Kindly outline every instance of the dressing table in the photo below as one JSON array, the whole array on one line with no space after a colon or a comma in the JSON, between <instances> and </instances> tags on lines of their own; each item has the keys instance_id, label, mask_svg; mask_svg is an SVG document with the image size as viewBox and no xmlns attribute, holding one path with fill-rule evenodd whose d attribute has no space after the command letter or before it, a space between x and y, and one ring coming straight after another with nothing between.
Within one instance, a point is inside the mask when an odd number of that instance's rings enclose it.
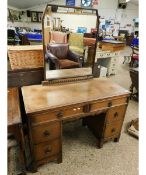
<instances>
[{"instance_id":1,"label":"dressing table","mask_svg":"<svg viewBox=\"0 0 146 175\"><path fill-rule=\"evenodd\" d=\"M119 141L122 126L130 94L129 91L112 82L106 78L94 78L94 74L93 70L94 66L97 42L95 44L93 66L80 68L63 70L64 69L50 71L45 69L44 80L41 85L24 86L21 88L26 115L29 133L30 146L30 150L32 161L32 166L34 171L36 171L38 166L45 163L56 160L59 164L62 162L62 133L63 121L74 120L81 118L83 119L83 126L87 125L97 138L97 145L100 149L105 141L114 140L115 142ZM43 17L43 22L47 13L52 14L51 9L52 5L47 5ZM44 59L45 57L46 48L45 45L45 32L43 32L43 41ZM75 8L77 7L73 7L59 6L57 9L62 8L65 12L65 8ZM78 7L76 9L84 10L84 8ZM96 9L95 11L98 18L98 13ZM87 10L93 10L92 8ZM43 30L45 25L43 24ZM98 21L96 19L96 24ZM46 68L46 65L43 66Z\"/></svg>"},{"instance_id":2,"label":"dressing table","mask_svg":"<svg viewBox=\"0 0 146 175\"><path fill-rule=\"evenodd\" d=\"M72 83L44 86L40 85L26 86L22 87L22 92L25 108L26 113L29 126L29 134L31 146L31 151L33 162L36 166L56 159L59 163L62 162L62 121L72 119L80 118L84 118L83 123L87 125L93 131L97 138L98 147L102 147L104 141L107 141L113 139L114 141L118 141L120 136L122 126L126 110L128 103L129 95L129 91L124 89L118 85L117 85L106 78L93 78L88 80ZM103 113L102 119L98 118L98 116L95 117L93 116L100 113Z\"/></svg>"}]
</instances>

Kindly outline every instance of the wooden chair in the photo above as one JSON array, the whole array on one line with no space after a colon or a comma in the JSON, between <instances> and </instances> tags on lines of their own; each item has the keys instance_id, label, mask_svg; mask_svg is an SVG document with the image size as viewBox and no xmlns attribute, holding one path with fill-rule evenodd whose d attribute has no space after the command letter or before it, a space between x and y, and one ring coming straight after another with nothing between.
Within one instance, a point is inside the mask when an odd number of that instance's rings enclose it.
<instances>
[{"instance_id":1,"label":"wooden chair","mask_svg":"<svg viewBox=\"0 0 146 175\"><path fill-rule=\"evenodd\" d=\"M138 67L139 63L139 48L135 46L130 47L132 48L132 52L130 64L130 67Z\"/></svg>"},{"instance_id":2,"label":"wooden chair","mask_svg":"<svg viewBox=\"0 0 146 175\"><path fill-rule=\"evenodd\" d=\"M130 87L131 97L132 99L132 97L137 100L138 100L139 88L139 73L138 68L131 68L130 71L130 76L132 83ZM135 89L136 92L134 92L134 87Z\"/></svg>"}]
</instances>

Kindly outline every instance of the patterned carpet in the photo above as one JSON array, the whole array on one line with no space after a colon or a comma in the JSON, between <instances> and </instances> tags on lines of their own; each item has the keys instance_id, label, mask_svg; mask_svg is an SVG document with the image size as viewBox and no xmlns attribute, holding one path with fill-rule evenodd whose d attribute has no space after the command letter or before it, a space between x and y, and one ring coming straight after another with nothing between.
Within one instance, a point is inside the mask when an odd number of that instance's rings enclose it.
<instances>
[{"instance_id":1,"label":"patterned carpet","mask_svg":"<svg viewBox=\"0 0 146 175\"><path fill-rule=\"evenodd\" d=\"M134 137L130 136L126 131L127 124L132 120L138 117L138 104L136 101L130 100L123 126L120 141L117 143L112 142L105 143L102 149L97 149L96 144L96 139L92 134L86 127L82 127L81 120L73 121L75 122L65 123L63 126L63 161L60 165L55 162L52 162L44 165L39 168L37 173L34 173L34 175L138 175L138 140ZM128 69L128 64L122 64L123 60L123 53L127 56L130 52L130 49L128 47L122 52L122 56L119 59L118 70L117 75L109 77L114 81L124 87L128 89L131 83ZM15 151L11 151L9 155L9 165L11 162L13 166ZM11 170L9 170L9 175L16 173L10 165ZM27 173L28 175L32 175L32 173Z\"/></svg>"}]
</instances>

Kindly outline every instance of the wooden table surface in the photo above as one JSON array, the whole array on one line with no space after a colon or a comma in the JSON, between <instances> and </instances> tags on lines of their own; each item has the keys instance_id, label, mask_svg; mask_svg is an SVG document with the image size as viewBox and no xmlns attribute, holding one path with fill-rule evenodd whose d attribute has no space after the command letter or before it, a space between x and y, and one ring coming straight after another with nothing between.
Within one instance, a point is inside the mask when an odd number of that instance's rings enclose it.
<instances>
[{"instance_id":1,"label":"wooden table surface","mask_svg":"<svg viewBox=\"0 0 146 175\"><path fill-rule=\"evenodd\" d=\"M129 91L110 81L109 79L105 78L95 78L80 82L57 85L44 86L40 85L26 86L22 87L22 91L25 107L26 112L27 114L44 110L53 109L59 107L86 102L89 102L95 100L102 100L107 98L112 97L120 96L129 94Z\"/></svg>"},{"instance_id":2,"label":"wooden table surface","mask_svg":"<svg viewBox=\"0 0 146 175\"><path fill-rule=\"evenodd\" d=\"M21 123L21 118L19 104L19 100L18 102L19 98L18 89L16 88L9 88L8 91L8 126L9 126Z\"/></svg>"}]
</instances>

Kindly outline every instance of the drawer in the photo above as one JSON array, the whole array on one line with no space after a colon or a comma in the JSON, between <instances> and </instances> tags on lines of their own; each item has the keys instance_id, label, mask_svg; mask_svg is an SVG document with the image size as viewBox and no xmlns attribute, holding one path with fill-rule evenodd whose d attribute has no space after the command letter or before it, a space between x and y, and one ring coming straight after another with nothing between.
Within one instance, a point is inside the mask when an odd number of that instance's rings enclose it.
<instances>
[{"instance_id":1,"label":"drawer","mask_svg":"<svg viewBox=\"0 0 146 175\"><path fill-rule=\"evenodd\" d=\"M119 56L120 53L119 52L115 52L114 51L113 56Z\"/></svg>"},{"instance_id":2,"label":"drawer","mask_svg":"<svg viewBox=\"0 0 146 175\"><path fill-rule=\"evenodd\" d=\"M111 67L113 68L109 68L108 71L108 75L116 74L117 71L116 71L115 67Z\"/></svg>"},{"instance_id":3,"label":"drawer","mask_svg":"<svg viewBox=\"0 0 146 175\"><path fill-rule=\"evenodd\" d=\"M59 122L51 122L49 123L48 123L32 127L32 139L34 144L37 144L42 142L49 141L53 139L59 138L61 135L61 123Z\"/></svg>"},{"instance_id":4,"label":"drawer","mask_svg":"<svg viewBox=\"0 0 146 175\"><path fill-rule=\"evenodd\" d=\"M123 120L124 116L125 116L125 112L127 107L126 105L121 105L123 106L119 106L111 108L109 110L107 113L107 114L106 118L107 122L108 123L119 120Z\"/></svg>"},{"instance_id":5,"label":"drawer","mask_svg":"<svg viewBox=\"0 0 146 175\"><path fill-rule=\"evenodd\" d=\"M29 117L31 121L32 125L35 124L43 122L52 121L58 120L71 117L72 116L74 116L79 115L84 113L83 110L83 106L78 105L78 107L76 104L76 106L65 108L67 109L61 109L57 111L43 112L39 114L34 114L29 116Z\"/></svg>"},{"instance_id":6,"label":"drawer","mask_svg":"<svg viewBox=\"0 0 146 175\"><path fill-rule=\"evenodd\" d=\"M112 57L111 59L111 63L116 63L117 61L117 57Z\"/></svg>"},{"instance_id":7,"label":"drawer","mask_svg":"<svg viewBox=\"0 0 146 175\"><path fill-rule=\"evenodd\" d=\"M121 120L114 122L110 123L112 124L107 124L105 128L104 135L105 138L110 137L119 133L120 133L123 121L122 120L120 121Z\"/></svg>"},{"instance_id":8,"label":"drawer","mask_svg":"<svg viewBox=\"0 0 146 175\"><path fill-rule=\"evenodd\" d=\"M109 66L109 69L116 68L116 63L112 62L111 62Z\"/></svg>"},{"instance_id":9,"label":"drawer","mask_svg":"<svg viewBox=\"0 0 146 175\"><path fill-rule=\"evenodd\" d=\"M106 57L112 57L114 55L111 53L106 53Z\"/></svg>"},{"instance_id":10,"label":"drawer","mask_svg":"<svg viewBox=\"0 0 146 175\"><path fill-rule=\"evenodd\" d=\"M52 156L58 154L59 154L59 153L61 150L61 140L59 139L57 139L51 142L46 142L36 145L34 145L34 156L36 161L39 160L46 158L50 156Z\"/></svg>"},{"instance_id":11,"label":"drawer","mask_svg":"<svg viewBox=\"0 0 146 175\"><path fill-rule=\"evenodd\" d=\"M107 57L107 53L96 53L96 57L99 58L106 58Z\"/></svg>"},{"instance_id":12,"label":"drawer","mask_svg":"<svg viewBox=\"0 0 146 175\"><path fill-rule=\"evenodd\" d=\"M101 101L103 102L99 102L91 104L91 112L93 112L97 110L107 108L109 104L109 101Z\"/></svg>"},{"instance_id":13,"label":"drawer","mask_svg":"<svg viewBox=\"0 0 146 175\"><path fill-rule=\"evenodd\" d=\"M127 103L127 98L126 97L122 97L122 98L107 100L99 102L95 103L97 102L91 104L91 112L101 109L107 108L110 107L119 105Z\"/></svg>"}]
</instances>

